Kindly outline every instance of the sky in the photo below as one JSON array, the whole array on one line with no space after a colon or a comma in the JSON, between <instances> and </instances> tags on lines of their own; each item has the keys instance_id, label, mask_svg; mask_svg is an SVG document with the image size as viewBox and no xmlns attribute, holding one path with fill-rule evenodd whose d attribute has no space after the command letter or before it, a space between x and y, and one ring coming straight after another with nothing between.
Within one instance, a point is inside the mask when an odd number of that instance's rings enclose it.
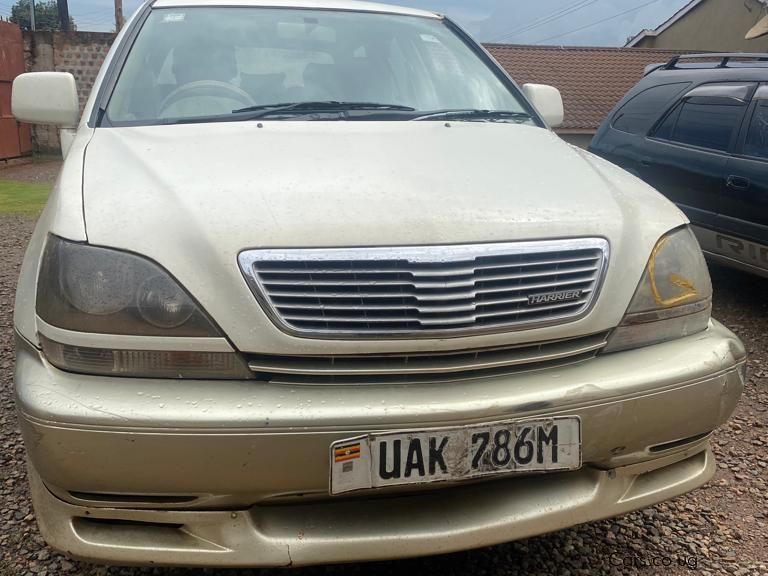
<instances>
[{"instance_id":1,"label":"sky","mask_svg":"<svg viewBox=\"0 0 768 576\"><path fill-rule=\"evenodd\" d=\"M505 42L525 44L620 46L630 37L645 28L654 28L687 4L690 0L393 0L393 3L436 11L447 15L464 27L477 39L484 42ZM70 12L80 30L109 31L114 29L113 0L69 0ZM124 0L124 16L129 16L139 5L142 0ZM13 0L0 0L0 15L8 15Z\"/></svg>"}]
</instances>

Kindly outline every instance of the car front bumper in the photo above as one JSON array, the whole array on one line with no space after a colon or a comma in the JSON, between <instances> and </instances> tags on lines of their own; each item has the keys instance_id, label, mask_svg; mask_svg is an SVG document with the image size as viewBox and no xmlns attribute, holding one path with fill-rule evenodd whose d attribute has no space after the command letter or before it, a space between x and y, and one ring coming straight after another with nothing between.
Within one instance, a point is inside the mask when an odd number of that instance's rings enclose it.
<instances>
[{"instance_id":1,"label":"car front bumper","mask_svg":"<svg viewBox=\"0 0 768 576\"><path fill-rule=\"evenodd\" d=\"M48 365L36 350L22 343L17 354L16 389L20 420L29 457L33 499L42 534L51 545L76 557L112 563L235 566L276 566L384 559L439 553L509 541L623 513L682 494L706 482L715 471L707 435L731 415L743 390L745 351L738 339L715 321L706 332L672 342L603 356L577 364L476 380L425 385L313 386L277 386L262 382L178 381L94 377L63 373ZM391 489L331 498L328 489L328 447L334 441L363 433L464 425L520 418L575 415L582 419L582 470L422 488Z\"/></svg>"}]
</instances>

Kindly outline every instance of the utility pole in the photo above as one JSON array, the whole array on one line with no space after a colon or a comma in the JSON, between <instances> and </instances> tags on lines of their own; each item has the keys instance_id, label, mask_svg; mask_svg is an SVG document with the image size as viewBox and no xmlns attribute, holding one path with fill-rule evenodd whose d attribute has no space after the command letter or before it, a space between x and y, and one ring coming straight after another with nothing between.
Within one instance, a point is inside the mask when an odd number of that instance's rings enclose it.
<instances>
[{"instance_id":1,"label":"utility pole","mask_svg":"<svg viewBox=\"0 0 768 576\"><path fill-rule=\"evenodd\" d=\"M123 26L124 22L122 0L114 0L114 6L115 20L116 32L119 32Z\"/></svg>"},{"instance_id":2,"label":"utility pole","mask_svg":"<svg viewBox=\"0 0 768 576\"><path fill-rule=\"evenodd\" d=\"M60 27L61 31L65 32L69 32L70 28L70 21L68 7L68 0L57 0L57 4Z\"/></svg>"},{"instance_id":3,"label":"utility pole","mask_svg":"<svg viewBox=\"0 0 768 576\"><path fill-rule=\"evenodd\" d=\"M35 31L36 29L35 8L35 0L31 0L30 11L30 27L31 31Z\"/></svg>"}]
</instances>

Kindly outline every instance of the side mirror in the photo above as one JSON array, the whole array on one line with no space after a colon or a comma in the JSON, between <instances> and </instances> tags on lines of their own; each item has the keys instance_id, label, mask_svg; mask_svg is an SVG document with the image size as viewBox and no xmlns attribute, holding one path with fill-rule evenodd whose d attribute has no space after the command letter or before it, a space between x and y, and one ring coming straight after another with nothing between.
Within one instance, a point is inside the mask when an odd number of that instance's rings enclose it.
<instances>
[{"instance_id":1,"label":"side mirror","mask_svg":"<svg viewBox=\"0 0 768 576\"><path fill-rule=\"evenodd\" d=\"M561 94L559 90L551 86L539 84L524 84L522 87L523 92L548 124L553 128L562 125L564 118L564 108Z\"/></svg>"},{"instance_id":2,"label":"side mirror","mask_svg":"<svg viewBox=\"0 0 768 576\"><path fill-rule=\"evenodd\" d=\"M13 115L20 121L35 124L47 124L70 128L77 126L80 113L79 101L74 77L71 73L51 72L22 73L13 82L11 107Z\"/></svg>"}]
</instances>

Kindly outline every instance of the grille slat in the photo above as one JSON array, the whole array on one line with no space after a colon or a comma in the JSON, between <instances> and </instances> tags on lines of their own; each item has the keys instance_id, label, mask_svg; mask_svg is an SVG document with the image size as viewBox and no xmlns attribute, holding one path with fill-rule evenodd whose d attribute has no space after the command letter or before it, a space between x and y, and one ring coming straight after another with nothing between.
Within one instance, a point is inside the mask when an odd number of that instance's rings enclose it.
<instances>
[{"instance_id":1,"label":"grille slat","mask_svg":"<svg viewBox=\"0 0 768 576\"><path fill-rule=\"evenodd\" d=\"M278 304L277 307L280 311L285 311L288 315L290 310L300 310L343 311L355 310L364 311L410 310L426 313L437 313L441 312L446 313L454 312L473 311L476 309L476 305L472 304L460 305L442 305L418 306L410 304L342 304L337 303L325 304L300 303L298 304Z\"/></svg>"},{"instance_id":2,"label":"grille slat","mask_svg":"<svg viewBox=\"0 0 768 576\"><path fill-rule=\"evenodd\" d=\"M281 311L286 311L286 314L290 314L289 310L323 311L347 311L352 310L365 312L366 311L411 310L427 314L436 313L473 311L485 306L514 303L527 302L529 297L512 297L483 300L462 305L449 304L439 305L434 304L426 305L418 305L406 302L386 304L376 303L366 303L362 298L360 303L340 303L336 301L329 303L314 303L310 302L292 303L276 303L276 308ZM584 289L582 293L587 294L592 290ZM472 297L465 297L458 300L470 300ZM456 299L441 299L441 301L451 301ZM540 306L537 310L544 310L545 306Z\"/></svg>"},{"instance_id":3,"label":"grille slat","mask_svg":"<svg viewBox=\"0 0 768 576\"><path fill-rule=\"evenodd\" d=\"M334 263L328 267L308 266L300 268L288 268L284 266L276 266L272 263L263 263L259 265L260 274L347 274L353 272L359 274L411 274L415 276L449 276L470 275L480 270L500 269L515 267L527 267L547 265L556 265L599 260L599 255L591 258L578 257L574 258L565 258L535 261L522 261L518 263L506 263L469 265L466 261L455 267L447 265L438 270L414 267L410 268L403 266L390 269L386 268L349 266L344 267Z\"/></svg>"},{"instance_id":4,"label":"grille slat","mask_svg":"<svg viewBox=\"0 0 768 576\"><path fill-rule=\"evenodd\" d=\"M353 278L347 279L324 279L320 280L312 278L312 274L306 274L306 278L295 278L285 279L271 278L269 273L264 273L258 270L262 283L266 286L302 285L329 286L411 286L417 289L442 288L447 288L473 286L479 282L504 281L590 272L595 272L600 268L596 266L588 267L570 268L530 272L523 272L515 274L497 274L485 276L474 276L466 280L452 281L430 281L422 279L416 281L406 278L392 280L384 279Z\"/></svg>"},{"instance_id":5,"label":"grille slat","mask_svg":"<svg viewBox=\"0 0 768 576\"><path fill-rule=\"evenodd\" d=\"M240 253L240 265L252 289L275 320L289 331L309 335L336 337L352 334L389 337L404 336L419 337L450 335L571 321L586 313L596 298L608 261L608 242L602 239L576 239L572 240L455 246L290 250L254 250Z\"/></svg>"},{"instance_id":6,"label":"grille slat","mask_svg":"<svg viewBox=\"0 0 768 576\"><path fill-rule=\"evenodd\" d=\"M273 291L269 293L273 299L284 298L309 298L316 299L320 296L331 299L348 298L417 298L422 301L437 300L451 300L472 299L479 295L559 287L569 287L581 284L591 284L594 280L594 274L590 276L558 281L517 285L513 288L506 287L494 288L483 288L453 292L444 292L437 294L421 293L417 295L416 291L382 292L360 291L345 293L322 291L314 291L310 292L298 290L292 291Z\"/></svg>"},{"instance_id":7,"label":"grille slat","mask_svg":"<svg viewBox=\"0 0 768 576\"><path fill-rule=\"evenodd\" d=\"M585 303L584 299L569 303L537 307L536 309L519 309L511 308L490 312L479 312L462 316L448 315L441 317L424 317L417 314L425 311L416 309L414 314L408 314L405 309L402 314L386 316L341 316L325 315L322 310L317 314L296 315L289 312L283 313L284 319L301 322L320 322L335 323L339 322L360 323L371 323L394 322L402 320L413 319L428 325L435 325L473 322L477 318L491 318L499 316L518 315L537 313L549 310L559 310L563 308L580 307ZM362 314L366 313L366 309L356 309Z\"/></svg>"}]
</instances>

